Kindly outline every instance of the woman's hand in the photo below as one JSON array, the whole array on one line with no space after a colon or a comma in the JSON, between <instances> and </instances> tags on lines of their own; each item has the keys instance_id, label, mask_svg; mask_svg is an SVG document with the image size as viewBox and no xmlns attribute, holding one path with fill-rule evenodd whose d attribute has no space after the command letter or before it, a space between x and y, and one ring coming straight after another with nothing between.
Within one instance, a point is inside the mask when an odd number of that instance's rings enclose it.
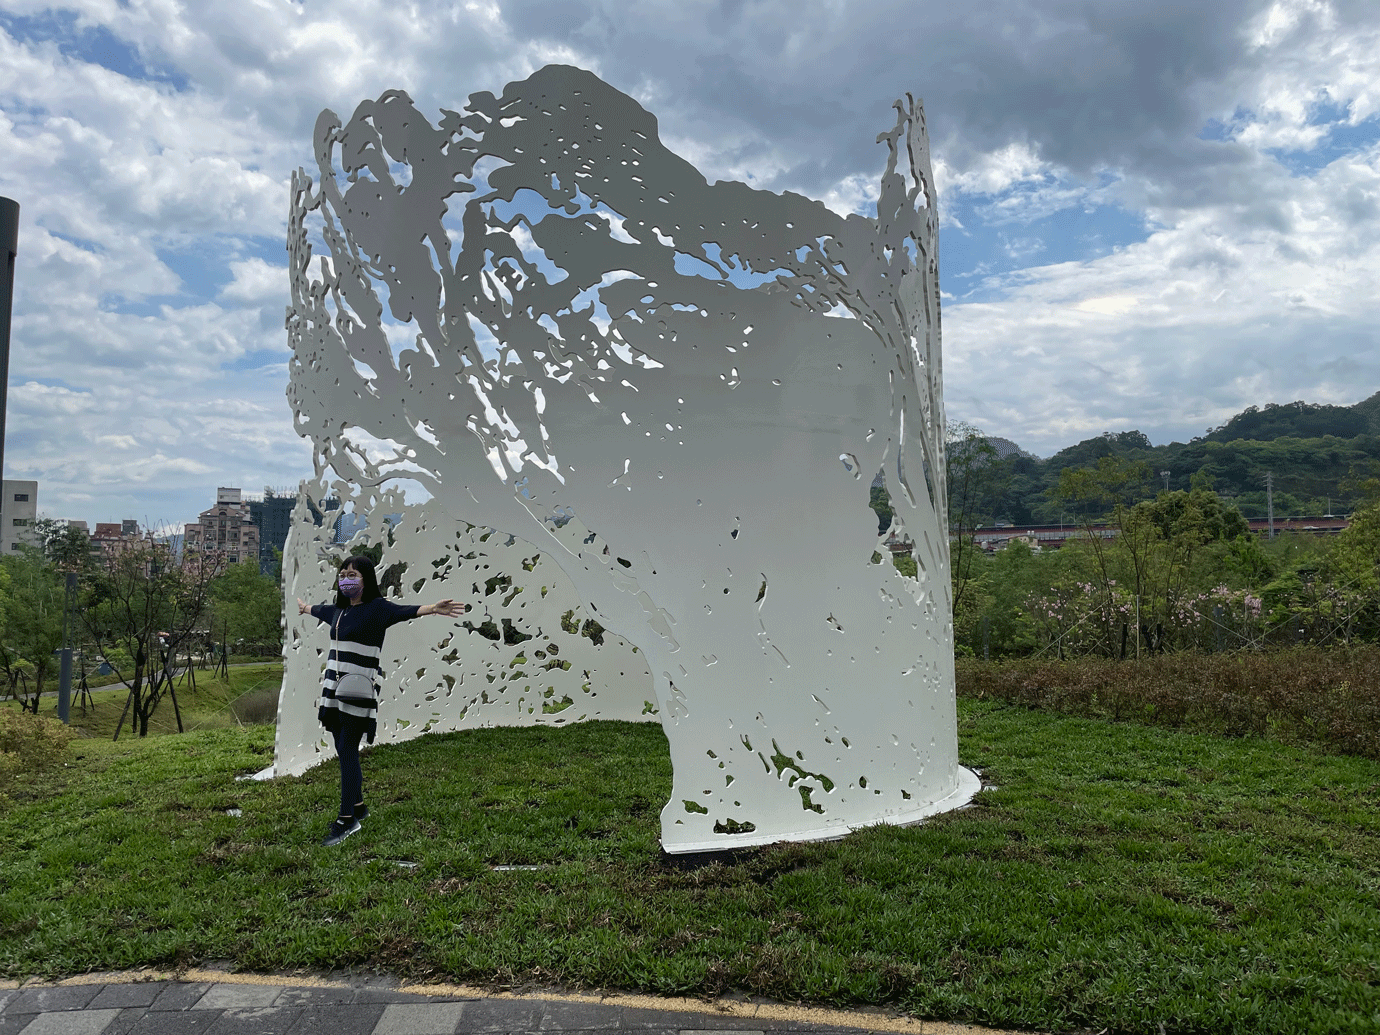
<instances>
[{"instance_id":1,"label":"woman's hand","mask_svg":"<svg viewBox=\"0 0 1380 1035\"><path fill-rule=\"evenodd\" d=\"M434 604L424 605L419 609L419 613L425 615L434 614L449 617L453 617L461 614L468 610L468 605L449 599L444 599Z\"/></svg>"},{"instance_id":2,"label":"woman's hand","mask_svg":"<svg viewBox=\"0 0 1380 1035\"><path fill-rule=\"evenodd\" d=\"M304 602L301 598L297 598L298 610L299 615L306 614L310 611L310 605Z\"/></svg>"}]
</instances>

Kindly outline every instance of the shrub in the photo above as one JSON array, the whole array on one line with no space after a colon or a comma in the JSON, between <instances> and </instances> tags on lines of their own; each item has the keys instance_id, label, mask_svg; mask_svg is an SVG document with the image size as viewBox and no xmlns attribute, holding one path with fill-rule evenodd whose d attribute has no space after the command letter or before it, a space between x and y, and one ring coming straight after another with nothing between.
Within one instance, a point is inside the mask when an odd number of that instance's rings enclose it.
<instances>
[{"instance_id":1,"label":"shrub","mask_svg":"<svg viewBox=\"0 0 1380 1035\"><path fill-rule=\"evenodd\" d=\"M1086 657L1075 661L1023 660L989 663L958 656L956 660L957 690L963 697L992 699L1083 716L1124 720L1231 735L1253 735L1325 745L1330 749L1380 759L1380 646L1356 645L1348 647L1302 648L1262 652L1209 654L1189 653L1155 655L1134 662Z\"/></svg>"},{"instance_id":2,"label":"shrub","mask_svg":"<svg viewBox=\"0 0 1380 1035\"><path fill-rule=\"evenodd\" d=\"M0 711L0 795L6 794L20 776L39 771L58 763L75 735L71 729L56 720L15 711Z\"/></svg>"},{"instance_id":3,"label":"shrub","mask_svg":"<svg viewBox=\"0 0 1380 1035\"><path fill-rule=\"evenodd\" d=\"M242 695L232 703L231 709L239 723L246 724L276 724L279 702L279 686L274 685L254 689Z\"/></svg>"}]
</instances>

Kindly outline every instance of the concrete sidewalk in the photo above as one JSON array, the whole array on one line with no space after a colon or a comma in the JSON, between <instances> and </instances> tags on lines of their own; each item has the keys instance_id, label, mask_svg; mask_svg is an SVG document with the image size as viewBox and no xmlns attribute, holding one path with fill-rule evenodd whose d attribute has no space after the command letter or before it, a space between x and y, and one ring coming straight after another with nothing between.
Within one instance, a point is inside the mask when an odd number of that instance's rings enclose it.
<instances>
[{"instance_id":1,"label":"concrete sidewalk","mask_svg":"<svg viewBox=\"0 0 1380 1035\"><path fill-rule=\"evenodd\" d=\"M629 1035L766 1035L770 1032L839 1033L883 1032L904 1035L996 1035L993 1029L896 1017L881 1011L836 1011L793 1007L765 1001L731 999L708 1002L629 995L489 994L475 987L401 984L387 977L342 975L321 979L190 971L175 975L141 971L80 976L56 983L0 984L0 1035L439 1035L519 1033L617 1032Z\"/></svg>"}]
</instances>

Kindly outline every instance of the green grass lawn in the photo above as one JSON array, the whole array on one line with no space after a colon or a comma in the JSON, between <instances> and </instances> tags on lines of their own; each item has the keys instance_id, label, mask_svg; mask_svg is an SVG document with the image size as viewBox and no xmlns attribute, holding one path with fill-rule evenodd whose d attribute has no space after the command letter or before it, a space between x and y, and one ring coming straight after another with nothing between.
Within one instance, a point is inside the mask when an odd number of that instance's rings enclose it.
<instances>
[{"instance_id":1,"label":"green grass lawn","mask_svg":"<svg viewBox=\"0 0 1380 1035\"><path fill-rule=\"evenodd\" d=\"M195 672L196 690L192 689L181 676L176 683L177 702L185 730L224 728L241 725L237 712L247 712L249 705L273 702L269 715L274 712L283 669L280 661L228 668L229 680L213 678L208 669ZM72 695L69 717L71 725L81 738L112 739L129 694L128 687L119 683L91 689L91 703L84 707L76 691ZM165 694L149 725L149 736L159 736L177 732L177 720L171 696ZM41 700L40 714L55 717L57 712L56 681L52 680ZM120 740L134 739L127 715L120 733ZM18 701L0 702L0 709L18 709Z\"/></svg>"},{"instance_id":2,"label":"green grass lawn","mask_svg":"<svg viewBox=\"0 0 1380 1035\"><path fill-rule=\"evenodd\" d=\"M269 783L235 782L271 760L272 727L227 728L135 741L79 740L64 767L43 776L0 811L0 973L14 977L227 959L251 971L376 966L414 978L709 994L731 989L825 1005L888 1004L917 1016L1058 1031L1307 1033L1380 1031L1380 763L1255 740L1228 739L1030 711L998 703L959 701L961 757L995 784L970 808L910 829L873 828L836 843L774 846L733 860L684 870L659 855L658 813L671 788L667 745L659 726L595 722L559 729L477 730L376 749L365 758L366 794L373 811L362 832L331 851L316 846L337 803L335 767ZM541 865L536 871L493 871L492 864Z\"/></svg>"}]
</instances>

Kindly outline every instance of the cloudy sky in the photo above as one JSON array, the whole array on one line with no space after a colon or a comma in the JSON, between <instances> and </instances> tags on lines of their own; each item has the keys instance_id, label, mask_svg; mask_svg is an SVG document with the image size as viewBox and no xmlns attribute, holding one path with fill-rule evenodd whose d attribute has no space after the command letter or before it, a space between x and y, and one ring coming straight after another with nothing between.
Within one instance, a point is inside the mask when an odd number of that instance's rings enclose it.
<instances>
[{"instance_id":1,"label":"cloudy sky","mask_svg":"<svg viewBox=\"0 0 1380 1035\"><path fill-rule=\"evenodd\" d=\"M432 114L556 61L589 68L657 114L665 141L709 176L816 196L838 210L867 212L884 156L874 137L892 124L891 101L907 91L925 98L942 194L945 381L949 414L1044 455L1102 431L1139 428L1157 442L1189 439L1248 405L1300 399L1351 404L1380 389L1380 5L1372 0L1006 0L875 2L788 0L483 0L413 4L367 0L77 0L69 4L0 0L0 193L22 203L4 475L40 479L40 510L53 517L181 523L211 503L216 485L294 486L311 464L287 410L284 233L289 172L310 162L311 125L325 106L347 116L359 101L399 87Z\"/></svg>"}]
</instances>

